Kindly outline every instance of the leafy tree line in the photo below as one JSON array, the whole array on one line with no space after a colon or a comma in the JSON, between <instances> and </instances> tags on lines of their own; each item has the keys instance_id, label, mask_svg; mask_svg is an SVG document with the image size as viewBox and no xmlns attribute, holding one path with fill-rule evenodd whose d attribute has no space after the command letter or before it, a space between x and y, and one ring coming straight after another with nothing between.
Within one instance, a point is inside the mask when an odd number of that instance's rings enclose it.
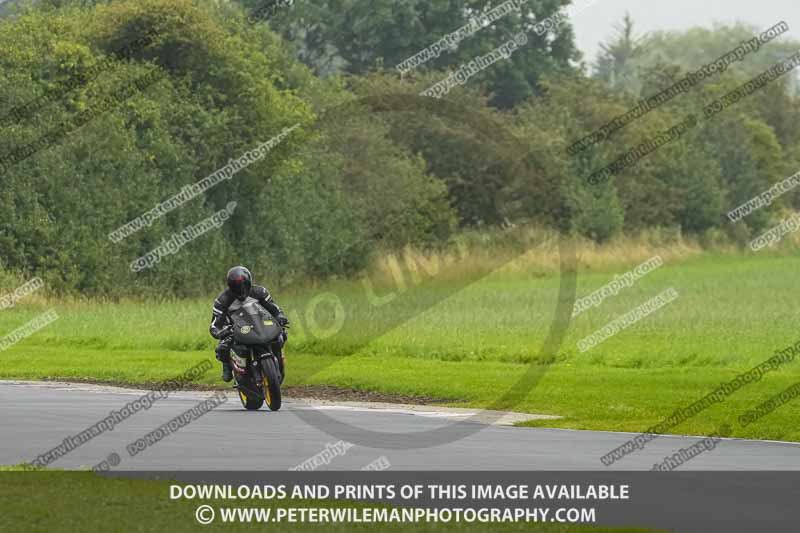
<instances>
[{"instance_id":1,"label":"leafy tree line","mask_svg":"<svg viewBox=\"0 0 800 533\"><path fill-rule=\"evenodd\" d=\"M784 40L770 44L757 54L625 127L610 139L572 157L565 148L646 98L668 87L699 62L689 50L731 48L757 31L744 25L636 37L632 21L604 47L593 72L580 58L569 23L542 37L530 31L528 45L438 100L417 96L459 66L568 4L562 0L538 0L482 29L451 50L401 78L393 67L492 6L483 1L359 0L297 1L266 9L263 0L217 3L191 0L44 0L14 5L0 22L0 116L40 99L27 119L1 125L0 158L62 126L69 135L0 174L0 286L9 275L40 275L58 292L114 296L135 294L194 295L218 286L224 269L235 262L252 265L263 277L279 281L352 275L365 267L376 250L443 246L461 229L526 223L546 225L602 240L652 227L670 227L697 234L719 232L741 240L773 223L782 209L800 205L800 195L794 193L732 225L724 214L800 168L800 109L790 83L774 83L602 185L588 185L586 178L647 138L684 120L686 116L798 48ZM112 242L107 234L291 127L300 125L261 160L119 242ZM142 273L132 273L128 266L175 234L223 209L232 200L238 205L230 220ZM164 75L143 91L115 99L121 88L155 69ZM145 35L147 44L121 56L116 52ZM103 107L88 123L76 124L76 118ZM247 16L257 10L270 13L267 21Z\"/></svg>"}]
</instances>

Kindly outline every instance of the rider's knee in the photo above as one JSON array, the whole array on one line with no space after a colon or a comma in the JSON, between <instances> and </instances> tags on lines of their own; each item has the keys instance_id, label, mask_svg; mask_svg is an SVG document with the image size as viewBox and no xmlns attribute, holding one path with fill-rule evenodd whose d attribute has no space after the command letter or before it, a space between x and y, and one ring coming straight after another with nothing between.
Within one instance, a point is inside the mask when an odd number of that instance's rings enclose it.
<instances>
[{"instance_id":1,"label":"rider's knee","mask_svg":"<svg viewBox=\"0 0 800 533\"><path fill-rule=\"evenodd\" d=\"M217 360L222 361L229 359L231 349L230 347L220 343L217 347L215 351Z\"/></svg>"}]
</instances>

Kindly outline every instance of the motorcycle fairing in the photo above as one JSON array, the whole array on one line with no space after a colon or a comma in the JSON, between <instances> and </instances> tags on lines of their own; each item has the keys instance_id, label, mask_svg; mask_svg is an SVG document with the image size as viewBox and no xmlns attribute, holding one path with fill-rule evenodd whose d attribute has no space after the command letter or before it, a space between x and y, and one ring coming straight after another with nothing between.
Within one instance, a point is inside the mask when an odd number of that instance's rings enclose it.
<instances>
[{"instance_id":1,"label":"motorcycle fairing","mask_svg":"<svg viewBox=\"0 0 800 533\"><path fill-rule=\"evenodd\" d=\"M229 307L229 313L234 325L234 343L247 346L258 345L267 345L277 339L282 331L274 317L254 298L249 297L242 301L237 300Z\"/></svg>"}]
</instances>

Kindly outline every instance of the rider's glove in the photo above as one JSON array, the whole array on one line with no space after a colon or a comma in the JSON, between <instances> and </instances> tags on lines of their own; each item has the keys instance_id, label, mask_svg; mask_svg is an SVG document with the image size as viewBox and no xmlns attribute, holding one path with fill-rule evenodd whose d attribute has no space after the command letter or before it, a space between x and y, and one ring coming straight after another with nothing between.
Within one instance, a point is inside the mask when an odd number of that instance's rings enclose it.
<instances>
[{"instance_id":1,"label":"rider's glove","mask_svg":"<svg viewBox=\"0 0 800 533\"><path fill-rule=\"evenodd\" d=\"M277 320L279 324L280 324L282 328L288 328L290 324L290 322L288 318L282 315L277 317Z\"/></svg>"}]
</instances>

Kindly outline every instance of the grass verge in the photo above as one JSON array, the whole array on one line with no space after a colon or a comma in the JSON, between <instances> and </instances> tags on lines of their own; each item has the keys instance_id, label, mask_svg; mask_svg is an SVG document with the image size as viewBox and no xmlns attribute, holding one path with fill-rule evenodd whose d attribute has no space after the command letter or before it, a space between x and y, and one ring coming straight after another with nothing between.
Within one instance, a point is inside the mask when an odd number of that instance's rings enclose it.
<instances>
[{"instance_id":1,"label":"grass verge","mask_svg":"<svg viewBox=\"0 0 800 533\"><path fill-rule=\"evenodd\" d=\"M401 270L403 284L375 284L369 291L365 282L339 282L276 296L295 323L287 350L289 363L287 386L326 385L392 394L461 399L476 407L496 407L565 417L560 420L536 421L530 425L639 432L697 400L800 338L794 315L800 292L793 275L797 259L792 254L711 254L665 257L665 265L571 321L565 341L557 353L540 352L553 317L559 282L557 275L535 269L500 269L488 275L456 279L432 276L416 284L412 269ZM0 379L70 378L133 383L147 383L172 378L203 359L213 358L213 340L206 334L210 311L209 301L172 301L163 304L78 302L23 303L0 314L0 331L10 331L52 306L62 318L1 354ZM789 403L744 429L735 422L740 415L800 380L796 361L782 367L672 430L676 433L707 435L723 424L731 425L734 437L800 441L798 401ZM587 352L578 351L577 342L666 288L676 288L680 298ZM638 263L595 270L583 269L576 294L583 297ZM519 379L532 371L531 387L498 405L494 404ZM200 381L221 386L215 370Z\"/></svg>"}]
</instances>

